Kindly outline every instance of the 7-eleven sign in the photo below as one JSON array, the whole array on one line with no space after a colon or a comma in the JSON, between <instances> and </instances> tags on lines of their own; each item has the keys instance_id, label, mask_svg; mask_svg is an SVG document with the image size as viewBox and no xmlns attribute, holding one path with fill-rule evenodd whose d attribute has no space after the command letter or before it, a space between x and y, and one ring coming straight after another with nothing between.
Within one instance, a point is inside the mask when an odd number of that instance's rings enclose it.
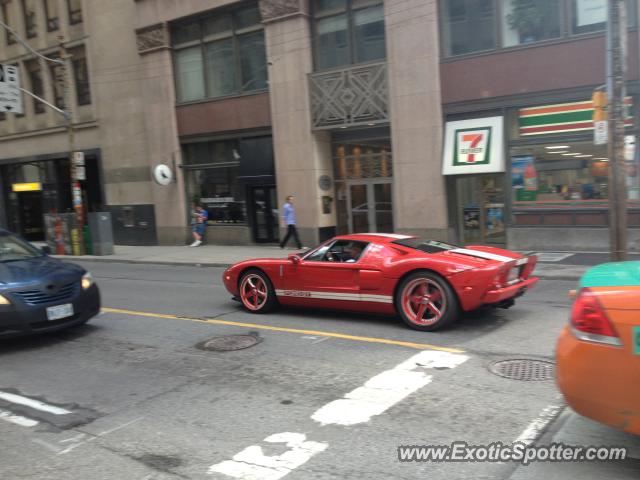
<instances>
[{"instance_id":1,"label":"7-eleven sign","mask_svg":"<svg viewBox=\"0 0 640 480\"><path fill-rule=\"evenodd\" d=\"M457 166L462 165L469 165L488 164L490 160L490 155L489 148L491 144L491 127L475 129L459 129L455 130L455 143L453 164Z\"/></svg>"},{"instance_id":2,"label":"7-eleven sign","mask_svg":"<svg viewBox=\"0 0 640 480\"><path fill-rule=\"evenodd\" d=\"M443 175L478 174L505 172L504 120L500 116L450 121L446 123L443 150L442 171Z\"/></svg>"}]
</instances>

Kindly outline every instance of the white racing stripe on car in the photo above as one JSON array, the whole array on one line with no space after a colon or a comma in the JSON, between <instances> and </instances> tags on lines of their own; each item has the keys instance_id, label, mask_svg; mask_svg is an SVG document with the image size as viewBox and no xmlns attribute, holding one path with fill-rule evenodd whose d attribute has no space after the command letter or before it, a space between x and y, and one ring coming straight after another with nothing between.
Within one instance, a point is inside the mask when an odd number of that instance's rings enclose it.
<instances>
[{"instance_id":1,"label":"white racing stripe on car","mask_svg":"<svg viewBox=\"0 0 640 480\"><path fill-rule=\"evenodd\" d=\"M65 409L47 404L43 402L7 392L0 391L0 399L9 402L26 406L38 410L56 415L62 415L71 414L72 412Z\"/></svg>"},{"instance_id":2,"label":"white racing stripe on car","mask_svg":"<svg viewBox=\"0 0 640 480\"><path fill-rule=\"evenodd\" d=\"M513 258L487 252L470 249L458 248L449 250L450 253L456 253L465 255L472 256L489 260L493 260L503 262L510 262L514 260Z\"/></svg>"},{"instance_id":3,"label":"white racing stripe on car","mask_svg":"<svg viewBox=\"0 0 640 480\"><path fill-rule=\"evenodd\" d=\"M332 300L355 301L369 302L388 303L393 303L393 297L386 295L368 294L348 293L334 292L312 291L306 291L283 289L275 289L276 296L285 297L311 298L316 299Z\"/></svg>"},{"instance_id":4,"label":"white racing stripe on car","mask_svg":"<svg viewBox=\"0 0 640 480\"><path fill-rule=\"evenodd\" d=\"M412 238L412 237L408 235L399 234L395 234L375 233L364 233L360 234L360 235L384 237L398 239L405 239Z\"/></svg>"}]
</instances>

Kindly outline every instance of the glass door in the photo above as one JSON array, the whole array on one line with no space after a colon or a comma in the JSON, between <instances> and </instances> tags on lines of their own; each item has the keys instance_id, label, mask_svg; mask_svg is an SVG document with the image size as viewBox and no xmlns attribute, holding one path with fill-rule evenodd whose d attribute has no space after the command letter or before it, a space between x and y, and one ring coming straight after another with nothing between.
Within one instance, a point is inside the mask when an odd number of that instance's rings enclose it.
<instances>
[{"instance_id":1,"label":"glass door","mask_svg":"<svg viewBox=\"0 0 640 480\"><path fill-rule=\"evenodd\" d=\"M458 228L462 244L489 244L502 246L506 244L505 216L504 179L501 174L487 174L485 175L476 175L460 176L456 181L457 208L459 221Z\"/></svg>"},{"instance_id":2,"label":"glass door","mask_svg":"<svg viewBox=\"0 0 640 480\"><path fill-rule=\"evenodd\" d=\"M276 191L275 186L264 186L262 187L254 187L251 191L251 199L253 214L253 222L254 238L257 243L274 243L278 241L278 215Z\"/></svg>"},{"instance_id":3,"label":"glass door","mask_svg":"<svg viewBox=\"0 0 640 480\"><path fill-rule=\"evenodd\" d=\"M380 182L370 181L365 183L353 183L349 185L347 202L348 206L349 220L349 231L352 233L363 233L372 232L389 233L393 231L392 195L390 182Z\"/></svg>"}]
</instances>

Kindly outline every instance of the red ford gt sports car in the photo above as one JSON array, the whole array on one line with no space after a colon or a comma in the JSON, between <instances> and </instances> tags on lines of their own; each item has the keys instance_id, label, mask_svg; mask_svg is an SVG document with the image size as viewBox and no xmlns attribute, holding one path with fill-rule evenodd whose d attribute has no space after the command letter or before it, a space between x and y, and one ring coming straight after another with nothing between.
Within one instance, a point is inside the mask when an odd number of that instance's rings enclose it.
<instances>
[{"instance_id":1,"label":"red ford gt sports car","mask_svg":"<svg viewBox=\"0 0 640 480\"><path fill-rule=\"evenodd\" d=\"M223 281L229 292L249 311L255 313L267 312L279 304L284 305L392 314L399 314L407 325L414 329L424 331L436 330L456 320L461 312L473 310L486 304L506 308L514 305L514 299L532 287L539 279L531 276L538 257L521 255L507 250L483 246L458 247L440 242L420 239L412 236L388 234L354 234L335 237L310 251L291 255L286 259L259 259L240 262L228 268L223 274Z\"/></svg>"}]
</instances>

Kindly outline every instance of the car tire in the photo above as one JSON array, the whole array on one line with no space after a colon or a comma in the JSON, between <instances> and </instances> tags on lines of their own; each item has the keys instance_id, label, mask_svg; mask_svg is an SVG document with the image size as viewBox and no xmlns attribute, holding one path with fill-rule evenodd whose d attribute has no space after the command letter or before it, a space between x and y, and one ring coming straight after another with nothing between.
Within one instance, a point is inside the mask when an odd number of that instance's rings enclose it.
<instances>
[{"instance_id":1,"label":"car tire","mask_svg":"<svg viewBox=\"0 0 640 480\"><path fill-rule=\"evenodd\" d=\"M240 279L239 286L239 298L244 308L251 313L265 313L276 307L277 301L274 288L268 276L260 270L256 269L250 269L243 273Z\"/></svg>"},{"instance_id":2,"label":"car tire","mask_svg":"<svg viewBox=\"0 0 640 480\"><path fill-rule=\"evenodd\" d=\"M429 271L418 271L404 278L397 289L395 297L395 307L402 319L410 328L420 331L433 331L443 328L456 320L461 312L457 296L447 281L437 274Z\"/></svg>"}]
</instances>

